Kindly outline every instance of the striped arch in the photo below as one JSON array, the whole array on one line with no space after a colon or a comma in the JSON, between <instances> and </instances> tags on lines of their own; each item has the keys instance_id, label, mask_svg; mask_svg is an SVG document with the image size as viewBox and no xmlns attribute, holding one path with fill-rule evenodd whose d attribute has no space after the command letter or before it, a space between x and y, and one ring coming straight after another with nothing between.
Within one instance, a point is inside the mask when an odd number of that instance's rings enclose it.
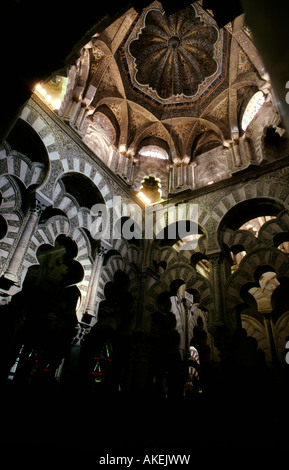
<instances>
[{"instance_id":1,"label":"striped arch","mask_svg":"<svg viewBox=\"0 0 289 470\"><path fill-rule=\"evenodd\" d=\"M119 252L121 257L124 259L126 257L128 249L128 246L127 241L121 238L117 239L116 238L113 242L113 247L111 248Z\"/></svg>"},{"instance_id":2,"label":"striped arch","mask_svg":"<svg viewBox=\"0 0 289 470\"><path fill-rule=\"evenodd\" d=\"M131 263L134 266L138 266L141 260L142 254L142 253L141 249L133 245L130 245L125 258L124 258L127 263Z\"/></svg>"},{"instance_id":3,"label":"striped arch","mask_svg":"<svg viewBox=\"0 0 289 470\"><path fill-rule=\"evenodd\" d=\"M27 268L34 264L38 264L37 255L37 251L41 245L48 244L54 246L56 238L60 235L64 235L68 236L69 230L69 223L65 217L61 216L54 216L49 219L45 224L40 224L32 236L26 253L26 257L23 262L23 265Z\"/></svg>"},{"instance_id":4,"label":"striped arch","mask_svg":"<svg viewBox=\"0 0 289 470\"><path fill-rule=\"evenodd\" d=\"M55 135L52 129L48 123L43 117L38 114L36 110L28 105L26 105L22 111L20 118L27 122L37 133L45 146L49 157L49 161L60 160L61 156L58 143Z\"/></svg>"},{"instance_id":5,"label":"striped arch","mask_svg":"<svg viewBox=\"0 0 289 470\"><path fill-rule=\"evenodd\" d=\"M79 316L84 312L85 304L85 300L87 295L89 284L91 277L93 266L93 261L91 257L91 250L90 243L87 236L81 228L76 228L71 235L72 240L74 240L77 246L78 250L77 257L74 259L81 264L84 272L84 276L81 282L76 286L79 288L81 295L81 302L78 308Z\"/></svg>"},{"instance_id":6,"label":"striped arch","mask_svg":"<svg viewBox=\"0 0 289 470\"><path fill-rule=\"evenodd\" d=\"M67 235L69 230L69 222L62 216L55 216L50 219L44 224L40 224L34 232L29 243L25 256L22 262L21 275L21 281L20 285L22 285L28 270L32 265L38 265L39 263L37 257L37 251L41 245L49 244L54 247L57 236L62 234Z\"/></svg>"},{"instance_id":7,"label":"striped arch","mask_svg":"<svg viewBox=\"0 0 289 470\"><path fill-rule=\"evenodd\" d=\"M108 282L113 282L115 272L119 270L123 271L128 275L130 282L130 286L129 291L135 295L138 291L138 278L136 269L135 265L139 256L139 251L134 247L130 247L126 246L126 250L124 250L124 245L120 243L114 243L112 247L114 254L110 257L108 262L102 269L99 281L98 292L98 301L102 301L105 297L104 292L105 284ZM116 242L122 241L120 240L116 240ZM117 249L119 247L121 251Z\"/></svg>"},{"instance_id":8,"label":"striped arch","mask_svg":"<svg viewBox=\"0 0 289 470\"><path fill-rule=\"evenodd\" d=\"M142 251L141 248L137 247L134 245L130 245L125 239L121 238L113 240L112 249L118 252L122 258L125 264L131 263L135 265L138 265L142 255Z\"/></svg>"},{"instance_id":9,"label":"striped arch","mask_svg":"<svg viewBox=\"0 0 289 470\"><path fill-rule=\"evenodd\" d=\"M7 225L7 230L4 236L0 241L0 265L3 267L13 249L14 244L17 242L17 236L21 228L23 221L23 215L20 209L21 203L21 196L19 188L12 178L11 179L8 175L0 177L0 192L2 199L0 210L0 215L4 218Z\"/></svg>"},{"instance_id":10,"label":"striped arch","mask_svg":"<svg viewBox=\"0 0 289 470\"><path fill-rule=\"evenodd\" d=\"M62 210L66 215L72 225L79 227L85 228L89 230L91 228L92 218L90 212L87 208L79 207L75 199L69 194L65 193L55 202L54 208Z\"/></svg>"},{"instance_id":11,"label":"striped arch","mask_svg":"<svg viewBox=\"0 0 289 470\"><path fill-rule=\"evenodd\" d=\"M258 239L254 236L254 234L246 230L238 230L234 231L228 228L223 232L222 237L222 243L224 243L228 248L229 249L234 246L237 245L242 245L244 248L247 253L253 249L256 249L259 245Z\"/></svg>"},{"instance_id":12,"label":"striped arch","mask_svg":"<svg viewBox=\"0 0 289 470\"><path fill-rule=\"evenodd\" d=\"M258 344L258 349L264 350L265 356L267 361L270 361L270 352L265 327L260 321L253 317L248 315L242 314L241 316L242 326L246 331L248 336L253 337L257 340Z\"/></svg>"},{"instance_id":13,"label":"striped arch","mask_svg":"<svg viewBox=\"0 0 289 470\"><path fill-rule=\"evenodd\" d=\"M21 203L21 195L20 191L18 187L14 182L11 177L10 179L8 175L4 176L0 176L0 193L2 198L1 207L0 205L1 213L4 211L9 211L13 210L20 209Z\"/></svg>"},{"instance_id":14,"label":"striped arch","mask_svg":"<svg viewBox=\"0 0 289 470\"><path fill-rule=\"evenodd\" d=\"M23 222L22 217L18 211L8 212L2 212L0 209L0 215L5 219L7 226L7 230L5 235L0 241L0 266L3 267L8 259L10 253L12 252L14 244L16 244L17 239L17 235L21 228Z\"/></svg>"},{"instance_id":15,"label":"striped arch","mask_svg":"<svg viewBox=\"0 0 289 470\"><path fill-rule=\"evenodd\" d=\"M81 302L78 311L81 310L86 295L92 268L92 261L90 255L90 245L86 235L82 231L81 229L75 229L71 234L69 221L63 216L58 215L52 217L44 224L40 224L31 239L24 259L22 264L23 268L22 275L22 283L26 275L28 268L33 265L38 264L37 251L41 245L49 244L54 247L56 239L59 235L64 235L71 238L76 243L78 250L77 257L74 259L81 264L84 271L84 276L82 281L76 286L79 288L81 295Z\"/></svg>"},{"instance_id":16,"label":"striped arch","mask_svg":"<svg viewBox=\"0 0 289 470\"><path fill-rule=\"evenodd\" d=\"M54 190L53 194L54 208L59 209L65 213L70 222L71 226L79 228L84 228L90 231L92 224L92 217L89 209L85 207L80 207L78 203L74 197L70 194L66 193L63 183L61 181L57 181Z\"/></svg>"},{"instance_id":17,"label":"striped arch","mask_svg":"<svg viewBox=\"0 0 289 470\"><path fill-rule=\"evenodd\" d=\"M265 244L270 246L274 246L274 238L276 235L284 232L284 230L280 225L280 219L278 216L277 218L266 222L260 229L258 237L261 242ZM287 231L289 231L289 223L287 223ZM286 214L287 216L288 218L288 214Z\"/></svg>"},{"instance_id":18,"label":"striped arch","mask_svg":"<svg viewBox=\"0 0 289 470\"><path fill-rule=\"evenodd\" d=\"M187 264L180 264L178 263L173 265L168 269L166 270L162 277L162 281L166 283L167 286L171 286L169 285L176 279L183 279L186 284L187 288L191 288L194 281L195 275L196 277L196 272L194 268L191 266Z\"/></svg>"},{"instance_id":19,"label":"striped arch","mask_svg":"<svg viewBox=\"0 0 289 470\"><path fill-rule=\"evenodd\" d=\"M37 113L35 109L27 105L23 110L20 117L28 123L38 134L46 148L50 162L60 160L63 168L63 173L70 171L81 173L89 178L98 188L102 195L107 207L112 207L112 203L111 190L107 184L103 175L98 171L94 165L80 157L73 157L61 158L60 148L53 130L45 119Z\"/></svg>"},{"instance_id":20,"label":"striped arch","mask_svg":"<svg viewBox=\"0 0 289 470\"><path fill-rule=\"evenodd\" d=\"M70 157L61 159L62 169L63 167L63 173L59 175L59 179L68 172L72 172L79 173L85 176L91 180L100 192L107 207L110 208L113 206L112 191L108 185L105 178L102 173L98 171L94 165L80 157Z\"/></svg>"},{"instance_id":21,"label":"striped arch","mask_svg":"<svg viewBox=\"0 0 289 470\"><path fill-rule=\"evenodd\" d=\"M151 263L151 268L154 260L155 261L159 264L161 261L165 261L167 263L167 267L177 262L178 258L178 254L174 248L169 247L165 247L161 248L157 247L158 248L153 248L152 252Z\"/></svg>"},{"instance_id":22,"label":"striped arch","mask_svg":"<svg viewBox=\"0 0 289 470\"><path fill-rule=\"evenodd\" d=\"M20 179L26 188L32 185L41 186L41 185L45 178L46 174L45 166L39 162L33 162L26 156L14 150L5 149L3 148L0 152L1 161L2 165L1 171L2 175L9 175L14 176Z\"/></svg>"},{"instance_id":23,"label":"striped arch","mask_svg":"<svg viewBox=\"0 0 289 470\"><path fill-rule=\"evenodd\" d=\"M138 285L137 268L140 259L142 255L142 249L134 245L130 245L126 240L121 239L117 239L113 241L112 249L117 251L120 253L123 263L123 270L128 276L130 280L130 286L129 290L133 293L136 293L138 290Z\"/></svg>"},{"instance_id":24,"label":"striped arch","mask_svg":"<svg viewBox=\"0 0 289 470\"><path fill-rule=\"evenodd\" d=\"M58 181L55 186L55 189L53 193L53 198L54 208L62 210L70 220L77 216L80 209L79 205L75 198L70 194L66 193L63 183Z\"/></svg>"},{"instance_id":25,"label":"striped arch","mask_svg":"<svg viewBox=\"0 0 289 470\"><path fill-rule=\"evenodd\" d=\"M180 264L178 263L173 265L163 273L159 281L154 284L147 292L146 307L146 318L147 328L149 325L149 318L156 308L156 300L160 293L168 291L171 283L176 279L182 279L185 283L188 289L192 288L198 291L200 295L200 306L209 310L208 311L213 313L213 300L210 283L208 280L199 275L193 267L187 264ZM209 322L212 315L209 314Z\"/></svg>"},{"instance_id":26,"label":"striped arch","mask_svg":"<svg viewBox=\"0 0 289 470\"><path fill-rule=\"evenodd\" d=\"M107 282L113 282L114 275L116 271L120 270L123 271L124 269L124 263L122 258L120 254L114 254L116 255L112 256L107 266L103 267L101 273L99 280L98 291L97 300L100 301L105 299L104 290L105 286Z\"/></svg>"},{"instance_id":27,"label":"striped arch","mask_svg":"<svg viewBox=\"0 0 289 470\"><path fill-rule=\"evenodd\" d=\"M166 227L172 223L178 220L192 220L197 219L199 228L201 229L206 237L207 233L206 224L210 219L210 215L207 209L202 208L201 206L196 204L192 204L192 210L190 202L189 204L184 203L184 205L168 205L166 210L166 206L158 208L159 213L156 213L155 219L156 219L154 226L154 235L156 239ZM163 217L162 210L165 212ZM202 241L202 246L204 245L204 241ZM168 214L168 217L165 216Z\"/></svg>"},{"instance_id":28,"label":"striped arch","mask_svg":"<svg viewBox=\"0 0 289 470\"><path fill-rule=\"evenodd\" d=\"M288 255L273 247L268 247L265 251L264 248L259 248L244 257L241 262L239 268L228 280L225 286L225 292L227 292L227 311L230 316L234 308L238 304L243 303L243 300L240 295L241 289L244 285L250 282L255 283L254 273L259 266L271 266L276 273L277 277L285 276L289 276L289 262Z\"/></svg>"},{"instance_id":29,"label":"striped arch","mask_svg":"<svg viewBox=\"0 0 289 470\"><path fill-rule=\"evenodd\" d=\"M213 250L220 249L221 227L223 219L229 210L235 207L240 203L244 201L252 200L252 204L256 198L268 198L268 200L276 201L287 209L289 208L289 187L280 180L277 185L273 178L265 181L260 180L255 182L251 181L245 184L239 185L228 194L219 200L215 206L213 207L210 215L204 225L205 231L212 233L208 240L208 251ZM213 221L215 228L213 232L209 226Z\"/></svg>"}]
</instances>

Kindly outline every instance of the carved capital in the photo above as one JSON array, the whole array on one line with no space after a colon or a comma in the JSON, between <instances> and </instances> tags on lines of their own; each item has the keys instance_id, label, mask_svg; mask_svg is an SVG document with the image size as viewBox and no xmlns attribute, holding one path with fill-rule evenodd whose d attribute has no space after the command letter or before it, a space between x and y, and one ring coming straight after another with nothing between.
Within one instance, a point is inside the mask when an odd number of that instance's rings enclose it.
<instances>
[{"instance_id":1,"label":"carved capital","mask_svg":"<svg viewBox=\"0 0 289 470\"><path fill-rule=\"evenodd\" d=\"M107 248L102 245L101 244L98 248L97 255L97 257L102 258L104 257L108 250Z\"/></svg>"},{"instance_id":2,"label":"carved capital","mask_svg":"<svg viewBox=\"0 0 289 470\"><path fill-rule=\"evenodd\" d=\"M37 215L37 217L40 217L42 213L46 208L47 207L43 202L36 198L35 198L32 203L30 210L31 213Z\"/></svg>"},{"instance_id":3,"label":"carved capital","mask_svg":"<svg viewBox=\"0 0 289 470\"><path fill-rule=\"evenodd\" d=\"M217 269L221 264L222 259L221 258L221 254L219 253L217 254L216 254L210 257L209 262L210 260L210 263L214 269Z\"/></svg>"},{"instance_id":4,"label":"carved capital","mask_svg":"<svg viewBox=\"0 0 289 470\"><path fill-rule=\"evenodd\" d=\"M89 332L90 334L91 327L87 325L79 323L78 323L76 327L76 334L74 337L72 341L72 345L75 346L81 346L82 343L85 337Z\"/></svg>"}]
</instances>

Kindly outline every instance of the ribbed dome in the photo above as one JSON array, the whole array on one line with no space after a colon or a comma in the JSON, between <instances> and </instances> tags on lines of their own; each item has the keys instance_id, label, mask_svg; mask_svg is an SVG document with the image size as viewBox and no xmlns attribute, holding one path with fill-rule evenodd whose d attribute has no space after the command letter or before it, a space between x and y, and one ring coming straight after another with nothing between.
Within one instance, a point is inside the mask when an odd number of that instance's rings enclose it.
<instances>
[{"instance_id":1,"label":"ribbed dome","mask_svg":"<svg viewBox=\"0 0 289 470\"><path fill-rule=\"evenodd\" d=\"M205 25L192 7L189 7L167 17L162 11L154 9L148 11L145 17L144 25L137 38L130 42L129 51L134 58L135 74L135 79L140 85L147 86L156 92L160 98L165 99L180 95L190 97L196 94L200 84L204 82L206 78L216 73L218 66L214 56L214 45L218 39L218 29L212 25Z\"/></svg>"}]
</instances>

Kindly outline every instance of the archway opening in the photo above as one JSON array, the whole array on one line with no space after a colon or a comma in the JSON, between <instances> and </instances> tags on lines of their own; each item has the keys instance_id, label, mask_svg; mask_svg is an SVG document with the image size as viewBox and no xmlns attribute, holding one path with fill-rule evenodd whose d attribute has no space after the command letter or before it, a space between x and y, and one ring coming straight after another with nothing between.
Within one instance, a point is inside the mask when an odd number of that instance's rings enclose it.
<instances>
[{"instance_id":1,"label":"archway opening","mask_svg":"<svg viewBox=\"0 0 289 470\"><path fill-rule=\"evenodd\" d=\"M9 144L12 149L17 151L28 157L32 162L38 162L43 163L47 171L49 167L49 159L47 151L45 146L43 142L35 130L27 123L23 119L19 118L11 130L6 140Z\"/></svg>"},{"instance_id":2,"label":"archway opening","mask_svg":"<svg viewBox=\"0 0 289 470\"><path fill-rule=\"evenodd\" d=\"M275 235L273 239L274 246L281 250L283 252L289 254L289 233L287 230L286 232L282 232Z\"/></svg>"},{"instance_id":3,"label":"archway opening","mask_svg":"<svg viewBox=\"0 0 289 470\"><path fill-rule=\"evenodd\" d=\"M66 192L73 196L81 207L85 207L91 209L92 206L99 203L103 205L104 201L101 193L94 183L87 177L79 173L73 172L68 172L59 180L63 182Z\"/></svg>"},{"instance_id":4,"label":"archway opening","mask_svg":"<svg viewBox=\"0 0 289 470\"><path fill-rule=\"evenodd\" d=\"M5 219L1 214L0 216L0 240L6 235L8 228L8 227L7 223Z\"/></svg>"},{"instance_id":5,"label":"archway opening","mask_svg":"<svg viewBox=\"0 0 289 470\"><path fill-rule=\"evenodd\" d=\"M247 105L242 118L242 122L241 124L243 131L245 131L250 123L259 112L261 108L265 102L265 96L263 92L261 91L257 91L251 98Z\"/></svg>"},{"instance_id":6,"label":"archway opening","mask_svg":"<svg viewBox=\"0 0 289 470\"><path fill-rule=\"evenodd\" d=\"M34 265L29 268L25 278L21 292L15 295L7 308L7 329L9 333L7 337L7 348L10 367L8 377L14 383L25 385L35 384L46 387L55 385L60 378L70 349L72 339L75 335L75 329L77 322L76 310L80 300L80 292L76 284L82 281L84 274L82 266L74 259L77 254L77 248L75 242L68 237L61 235L56 239L54 246L48 245L43 245L38 249L37 254L39 265Z\"/></svg>"},{"instance_id":7,"label":"archway opening","mask_svg":"<svg viewBox=\"0 0 289 470\"><path fill-rule=\"evenodd\" d=\"M181 252L183 250L192 250L196 249L199 240L204 234L202 230L197 223L192 220L179 220L168 225L158 233L156 237L156 241L160 247L169 246L173 247L177 252Z\"/></svg>"},{"instance_id":8,"label":"archway opening","mask_svg":"<svg viewBox=\"0 0 289 470\"><path fill-rule=\"evenodd\" d=\"M195 252L191 257L190 262L199 274L208 279L209 279L210 275L210 264L208 258L207 260L207 256L200 252Z\"/></svg>"},{"instance_id":9,"label":"archway opening","mask_svg":"<svg viewBox=\"0 0 289 470\"><path fill-rule=\"evenodd\" d=\"M275 217L284 210L284 206L280 202L273 199L260 197L260 198L249 199L238 204L237 204L226 213L222 220L221 225L221 229L225 229L228 228L232 230L243 229L249 229L250 222L254 220L254 224L259 224L257 232L260 227L260 221L255 221L260 217L265 217L263 223L269 220L273 217Z\"/></svg>"}]
</instances>

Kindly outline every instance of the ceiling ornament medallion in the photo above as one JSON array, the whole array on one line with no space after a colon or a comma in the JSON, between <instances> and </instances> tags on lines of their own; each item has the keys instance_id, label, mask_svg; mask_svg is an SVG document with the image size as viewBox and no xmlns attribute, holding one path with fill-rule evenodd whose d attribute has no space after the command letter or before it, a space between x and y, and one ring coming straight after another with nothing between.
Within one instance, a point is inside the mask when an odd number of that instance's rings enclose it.
<instances>
[{"instance_id":1,"label":"ceiling ornament medallion","mask_svg":"<svg viewBox=\"0 0 289 470\"><path fill-rule=\"evenodd\" d=\"M142 90L146 89L152 91L160 100L169 100L174 97L186 98L195 96L199 92L200 86L206 82L208 78L213 77L218 71L218 62L216 58L216 44L219 38L219 30L212 24L206 24L202 18L197 14L195 9L192 5L167 17L161 9L151 9L147 11L144 17L142 26L135 37L128 43L128 50L133 60L134 80Z\"/></svg>"}]
</instances>

